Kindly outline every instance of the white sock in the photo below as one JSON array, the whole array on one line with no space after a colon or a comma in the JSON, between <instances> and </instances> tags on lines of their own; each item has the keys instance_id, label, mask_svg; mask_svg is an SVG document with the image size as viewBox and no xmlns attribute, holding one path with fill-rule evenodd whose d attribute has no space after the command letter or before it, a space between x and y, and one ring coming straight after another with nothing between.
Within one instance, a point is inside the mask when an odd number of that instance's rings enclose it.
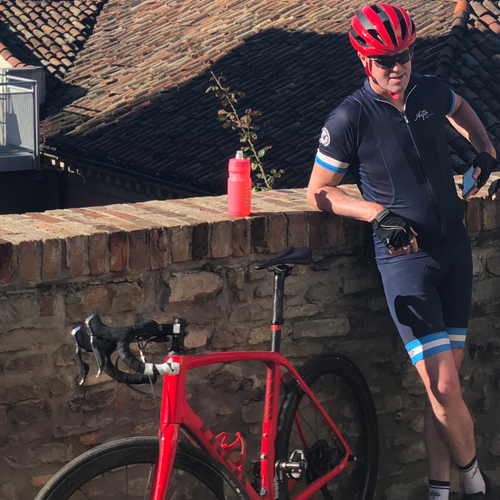
<instances>
[{"instance_id":1,"label":"white sock","mask_svg":"<svg viewBox=\"0 0 500 500\"><path fill-rule=\"evenodd\" d=\"M449 500L450 482L441 481L429 480L429 500Z\"/></svg>"},{"instance_id":2,"label":"white sock","mask_svg":"<svg viewBox=\"0 0 500 500\"><path fill-rule=\"evenodd\" d=\"M477 459L478 458L474 457L473 461L469 464L463 467L457 466L463 479L464 485L464 491L466 494L479 493L486 493L486 487L485 482L478 466Z\"/></svg>"}]
</instances>

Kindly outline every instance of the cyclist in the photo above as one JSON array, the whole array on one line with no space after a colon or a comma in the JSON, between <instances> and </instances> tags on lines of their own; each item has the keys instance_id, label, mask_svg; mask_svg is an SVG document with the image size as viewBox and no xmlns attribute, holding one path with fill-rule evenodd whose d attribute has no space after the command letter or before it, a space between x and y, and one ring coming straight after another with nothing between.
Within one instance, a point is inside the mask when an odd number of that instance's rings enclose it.
<instances>
[{"instance_id":1,"label":"cyclist","mask_svg":"<svg viewBox=\"0 0 500 500\"><path fill-rule=\"evenodd\" d=\"M486 499L489 494L489 479L478 469L472 419L461 395L458 373L463 357L471 303L472 273L471 247L464 226L450 162L445 131L446 120L472 143L477 152L474 174L481 188L496 165L496 153L480 121L470 106L437 77L411 73L416 27L405 10L396 6L376 3L365 7L352 19L349 37L368 75L363 87L350 96L329 115L323 129L308 189L308 203L322 210L370 222L374 230L375 257L391 314L411 358L428 392L424 435L428 461L429 499L448 500L452 458L460 470L464 485L464 499ZM357 200L337 187L348 169L359 187L364 200Z\"/></svg>"}]
</instances>

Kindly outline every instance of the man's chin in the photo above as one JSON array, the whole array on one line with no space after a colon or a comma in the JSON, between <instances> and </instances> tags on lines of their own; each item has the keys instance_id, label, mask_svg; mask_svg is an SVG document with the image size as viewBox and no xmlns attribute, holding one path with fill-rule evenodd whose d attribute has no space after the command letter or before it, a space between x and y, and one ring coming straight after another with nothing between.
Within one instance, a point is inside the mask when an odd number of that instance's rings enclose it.
<instances>
[{"instance_id":1,"label":"man's chin","mask_svg":"<svg viewBox=\"0 0 500 500\"><path fill-rule=\"evenodd\" d=\"M405 79L402 80L398 82L391 82L388 86L388 90L393 93L398 94L403 94L405 91L407 87L407 83Z\"/></svg>"}]
</instances>

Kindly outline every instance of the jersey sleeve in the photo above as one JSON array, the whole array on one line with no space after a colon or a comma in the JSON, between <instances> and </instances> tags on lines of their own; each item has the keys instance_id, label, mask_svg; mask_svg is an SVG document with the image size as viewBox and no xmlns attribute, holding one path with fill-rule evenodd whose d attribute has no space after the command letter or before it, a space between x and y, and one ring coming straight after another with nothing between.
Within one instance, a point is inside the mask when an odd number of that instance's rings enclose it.
<instances>
[{"instance_id":1,"label":"jersey sleeve","mask_svg":"<svg viewBox=\"0 0 500 500\"><path fill-rule=\"evenodd\" d=\"M433 91L433 95L437 102L442 104L443 109L443 113L447 116L451 115L455 109L455 94L441 78L434 76L427 76L432 83Z\"/></svg>"},{"instance_id":2,"label":"jersey sleeve","mask_svg":"<svg viewBox=\"0 0 500 500\"><path fill-rule=\"evenodd\" d=\"M326 121L321 133L318 149L315 160L319 165L326 169L336 173L346 173L349 165L355 161L357 146L357 116L359 116L358 107L356 103L345 101L340 106L333 110Z\"/></svg>"}]
</instances>

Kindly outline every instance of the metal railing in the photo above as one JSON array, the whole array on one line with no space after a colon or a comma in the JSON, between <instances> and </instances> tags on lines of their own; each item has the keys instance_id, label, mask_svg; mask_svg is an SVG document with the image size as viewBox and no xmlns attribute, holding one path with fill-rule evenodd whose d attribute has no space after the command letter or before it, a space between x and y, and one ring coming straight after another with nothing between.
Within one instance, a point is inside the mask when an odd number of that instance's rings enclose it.
<instances>
[{"instance_id":1,"label":"metal railing","mask_svg":"<svg viewBox=\"0 0 500 500\"><path fill-rule=\"evenodd\" d=\"M0 172L4 171L23 170L39 168L39 121L38 104L37 81L10 75L4 71L0 71Z\"/></svg>"}]
</instances>

